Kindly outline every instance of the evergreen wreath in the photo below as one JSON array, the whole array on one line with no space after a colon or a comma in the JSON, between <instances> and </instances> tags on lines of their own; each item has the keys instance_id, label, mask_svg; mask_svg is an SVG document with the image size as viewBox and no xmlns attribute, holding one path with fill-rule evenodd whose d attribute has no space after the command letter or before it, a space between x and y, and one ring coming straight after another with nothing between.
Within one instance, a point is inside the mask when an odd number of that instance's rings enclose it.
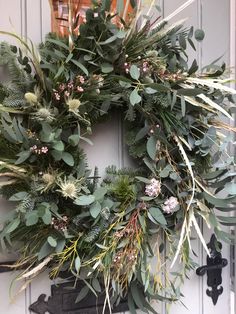
<instances>
[{"instance_id":1,"label":"evergreen wreath","mask_svg":"<svg viewBox=\"0 0 236 314\"><path fill-rule=\"evenodd\" d=\"M228 122L234 109L235 91L226 85L230 81L225 76L225 64L219 66L213 63L199 72L196 60L188 67L187 43L195 49L194 41L204 39L203 30L184 29L182 22L171 25L165 20L153 24L148 20L140 26L139 9L129 23L109 12L109 1L94 3L86 13L86 21L78 28L75 20L68 37L61 38L54 34L49 34L36 50L32 43L8 32L0 33L13 36L21 43L22 49L3 42L0 47L0 64L8 68L9 80L0 84L0 159L1 193L13 206L6 216L0 236L2 250L12 247L19 252L19 259L13 267L23 270L17 279L31 280L46 268L50 269L50 277L55 278L66 272L68 277L84 281L85 285L76 299L80 301L90 289L96 295L105 291L106 301L110 309L126 296L131 313L135 313L136 306L144 311L156 313L150 304L151 300L176 301L181 295L180 286L184 278L195 265L192 259L191 233L194 228L208 254L209 252L198 223L199 218L213 229L218 239L230 242L230 235L223 231L221 225L232 226L236 219L215 212L230 212L236 197L236 184L232 182L236 173L230 171L235 163L233 157L229 156L227 149L232 140L231 131L236 131ZM88 140L94 125L104 120L114 110L120 110L125 122L125 133L130 156L134 158L137 169L119 169L108 165L105 178L100 181L98 168L91 172L86 164L86 154L81 148L81 142ZM170 262L174 264L178 258L182 262L177 272L170 273L166 266Z\"/></svg>"}]
</instances>

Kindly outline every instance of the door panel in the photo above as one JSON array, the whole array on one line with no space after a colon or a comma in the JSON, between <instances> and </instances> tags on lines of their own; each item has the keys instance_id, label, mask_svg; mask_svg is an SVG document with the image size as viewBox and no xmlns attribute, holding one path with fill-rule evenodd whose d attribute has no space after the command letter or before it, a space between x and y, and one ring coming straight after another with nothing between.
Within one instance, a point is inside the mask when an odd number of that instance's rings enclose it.
<instances>
[{"instance_id":1,"label":"door panel","mask_svg":"<svg viewBox=\"0 0 236 314\"><path fill-rule=\"evenodd\" d=\"M204 65L214 60L219 56L224 54L223 58L229 65L229 57L230 12L229 8L230 0L196 0L193 4L182 12L170 22L173 22L188 17L185 25L193 25L197 28L203 28L206 33L206 37L203 43L197 44L197 54L191 52L190 61L196 57L200 65ZM8 1L0 0L0 12L5 12L1 15L0 24L0 29L9 31L13 30L12 24L17 33L29 37L36 43L40 42L44 36L50 29L51 25L50 18L50 8L47 0L14 0ZM103 124L97 125L94 130L94 134L91 138L94 143L93 147L86 144L83 146L88 155L88 163L91 169L98 165L100 175L104 176L106 165L114 164L119 167L132 164L127 153L123 138L122 123L118 113L116 114ZM206 294L206 276L198 277L193 270L182 289L184 296L182 300L186 308L180 304L174 304L169 308L163 304L155 305L160 314L167 314L168 310L170 314L213 314L230 313L229 290L230 284L229 275L229 267L223 270L223 282L224 292L220 297L216 306L212 306L212 301ZM28 306L37 300L38 296L42 293L50 295L50 286L51 282L46 273L40 276L37 280L33 281L27 289L11 303L9 297L9 287L12 279L17 273L1 273L0 278L0 312L10 314L29 314ZM162 6L162 14L166 17L182 4L186 2L185 0L162 0L157 2ZM197 255L194 260L201 266L206 263L206 255L202 248L200 241L194 239L192 246ZM229 259L229 248L223 243L223 257ZM205 239L209 240L211 235L210 231L205 228L203 230ZM0 206L0 217L3 210L6 206L1 201ZM9 256L0 256L0 260L7 260ZM0 36L0 40L4 39L9 41L9 38ZM9 16L11 19L11 24L9 21Z\"/></svg>"}]
</instances>

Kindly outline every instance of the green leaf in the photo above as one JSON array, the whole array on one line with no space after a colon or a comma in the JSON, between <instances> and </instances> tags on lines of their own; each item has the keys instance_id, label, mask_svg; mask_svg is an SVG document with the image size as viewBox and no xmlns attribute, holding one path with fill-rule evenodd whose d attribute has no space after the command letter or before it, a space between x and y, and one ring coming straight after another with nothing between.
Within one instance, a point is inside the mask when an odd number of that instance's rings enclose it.
<instances>
[{"instance_id":1,"label":"green leaf","mask_svg":"<svg viewBox=\"0 0 236 314\"><path fill-rule=\"evenodd\" d=\"M141 301L139 289L138 290L137 283L135 282L131 282L130 288L131 286L131 292L133 299L135 303L141 311L146 312L144 313L148 313Z\"/></svg>"},{"instance_id":2,"label":"green leaf","mask_svg":"<svg viewBox=\"0 0 236 314\"><path fill-rule=\"evenodd\" d=\"M54 142L53 146L53 150L54 149L58 151L64 151L64 143L61 141L56 141L58 142Z\"/></svg>"},{"instance_id":3,"label":"green leaf","mask_svg":"<svg viewBox=\"0 0 236 314\"><path fill-rule=\"evenodd\" d=\"M135 305L132 297L130 293L128 295L128 304L129 310L131 314L137 314Z\"/></svg>"},{"instance_id":4,"label":"green leaf","mask_svg":"<svg viewBox=\"0 0 236 314\"><path fill-rule=\"evenodd\" d=\"M185 96L181 96L181 108L182 116L184 117L186 113L186 105L184 97Z\"/></svg>"},{"instance_id":5,"label":"green leaf","mask_svg":"<svg viewBox=\"0 0 236 314\"><path fill-rule=\"evenodd\" d=\"M96 201L103 199L105 195L107 192L107 188L105 187L101 187L97 188L93 194L94 196Z\"/></svg>"},{"instance_id":6,"label":"green leaf","mask_svg":"<svg viewBox=\"0 0 236 314\"><path fill-rule=\"evenodd\" d=\"M185 50L187 46L186 44L186 40L184 36L181 34L179 36L179 43L182 49L183 48Z\"/></svg>"},{"instance_id":7,"label":"green leaf","mask_svg":"<svg viewBox=\"0 0 236 314\"><path fill-rule=\"evenodd\" d=\"M32 212L27 212L25 216L26 220L26 226L30 226L35 225L38 221L39 218L38 215L37 211L30 211Z\"/></svg>"},{"instance_id":8,"label":"green leaf","mask_svg":"<svg viewBox=\"0 0 236 314\"><path fill-rule=\"evenodd\" d=\"M148 179L143 177L137 176L135 178L140 181L146 184L150 184L151 181Z\"/></svg>"},{"instance_id":9,"label":"green leaf","mask_svg":"<svg viewBox=\"0 0 236 314\"><path fill-rule=\"evenodd\" d=\"M148 84L149 88L150 86L151 88L161 92L165 92L170 91L170 88L165 85L157 83L152 83Z\"/></svg>"},{"instance_id":10,"label":"green leaf","mask_svg":"<svg viewBox=\"0 0 236 314\"><path fill-rule=\"evenodd\" d=\"M216 206L217 207L227 207L227 205L233 202L236 198L235 196L229 197L224 199L222 198L217 198L212 196L205 192L203 192L203 195L206 201Z\"/></svg>"},{"instance_id":11,"label":"green leaf","mask_svg":"<svg viewBox=\"0 0 236 314\"><path fill-rule=\"evenodd\" d=\"M79 256L78 255L75 259L75 267L77 274L79 272L81 265L81 260Z\"/></svg>"},{"instance_id":12,"label":"green leaf","mask_svg":"<svg viewBox=\"0 0 236 314\"><path fill-rule=\"evenodd\" d=\"M194 73L196 73L198 69L198 65L196 60L195 58L191 66L188 71L189 76L190 76Z\"/></svg>"},{"instance_id":13,"label":"green leaf","mask_svg":"<svg viewBox=\"0 0 236 314\"><path fill-rule=\"evenodd\" d=\"M230 217L224 216L218 216L216 217L220 220L221 224L222 222L226 225L231 226L236 225L236 217L231 216L233 217L228 216Z\"/></svg>"},{"instance_id":14,"label":"green leaf","mask_svg":"<svg viewBox=\"0 0 236 314\"><path fill-rule=\"evenodd\" d=\"M56 40L51 38L47 38L46 41L46 42L50 42L56 45L69 51L70 50L69 47L60 40Z\"/></svg>"},{"instance_id":15,"label":"green leaf","mask_svg":"<svg viewBox=\"0 0 236 314\"><path fill-rule=\"evenodd\" d=\"M47 239L47 243L48 242L50 246L55 248L57 246L57 242L56 239L51 236L50 235Z\"/></svg>"},{"instance_id":16,"label":"green leaf","mask_svg":"<svg viewBox=\"0 0 236 314\"><path fill-rule=\"evenodd\" d=\"M150 129L150 126L145 126L141 129L140 129L138 133L136 134L135 141L136 142L144 138L148 133Z\"/></svg>"},{"instance_id":17,"label":"green leaf","mask_svg":"<svg viewBox=\"0 0 236 314\"><path fill-rule=\"evenodd\" d=\"M75 303L78 303L86 297L89 291L89 290L88 286L84 286L80 291L76 298Z\"/></svg>"},{"instance_id":18,"label":"green leaf","mask_svg":"<svg viewBox=\"0 0 236 314\"><path fill-rule=\"evenodd\" d=\"M130 74L133 79L138 80L140 76L140 70L136 65L132 65L130 69Z\"/></svg>"},{"instance_id":19,"label":"green leaf","mask_svg":"<svg viewBox=\"0 0 236 314\"><path fill-rule=\"evenodd\" d=\"M121 39L125 38L126 34L126 31L124 30L119 30L116 35L117 37L117 38ZM122 2L122 0L118 0L118 2Z\"/></svg>"},{"instance_id":20,"label":"green leaf","mask_svg":"<svg viewBox=\"0 0 236 314\"><path fill-rule=\"evenodd\" d=\"M50 211L49 208L45 208L45 212L43 216L42 215L42 219L44 223L44 224L48 225L50 224L52 220L52 216Z\"/></svg>"},{"instance_id":21,"label":"green leaf","mask_svg":"<svg viewBox=\"0 0 236 314\"><path fill-rule=\"evenodd\" d=\"M227 193L228 191L228 194L232 195L236 195L236 183L230 183L232 182L228 183L224 186L226 187L224 189Z\"/></svg>"},{"instance_id":22,"label":"green leaf","mask_svg":"<svg viewBox=\"0 0 236 314\"><path fill-rule=\"evenodd\" d=\"M158 92L157 90L150 87L146 87L148 88L145 88L145 92L148 94L154 94Z\"/></svg>"},{"instance_id":23,"label":"green leaf","mask_svg":"<svg viewBox=\"0 0 236 314\"><path fill-rule=\"evenodd\" d=\"M157 141L155 137L153 136L152 136L148 139L147 144L147 152L151 159L154 160L155 160L156 156L157 149L156 145Z\"/></svg>"},{"instance_id":24,"label":"green leaf","mask_svg":"<svg viewBox=\"0 0 236 314\"><path fill-rule=\"evenodd\" d=\"M73 63L78 67L84 72L84 74L88 76L89 73L85 66L81 63L76 60L72 59L71 60L72 64Z\"/></svg>"},{"instance_id":25,"label":"green leaf","mask_svg":"<svg viewBox=\"0 0 236 314\"><path fill-rule=\"evenodd\" d=\"M57 247L55 249L56 252L58 253L62 252L64 248L66 243L65 239L61 239L57 241Z\"/></svg>"},{"instance_id":26,"label":"green leaf","mask_svg":"<svg viewBox=\"0 0 236 314\"><path fill-rule=\"evenodd\" d=\"M30 195L26 192L20 192L13 194L9 199L9 201L19 201L23 200L29 196Z\"/></svg>"},{"instance_id":27,"label":"green leaf","mask_svg":"<svg viewBox=\"0 0 236 314\"><path fill-rule=\"evenodd\" d=\"M30 151L23 151L17 154L18 158L19 157L16 161L15 164L17 165L22 163L28 159L30 157L31 153Z\"/></svg>"},{"instance_id":28,"label":"green leaf","mask_svg":"<svg viewBox=\"0 0 236 314\"><path fill-rule=\"evenodd\" d=\"M90 208L90 212L91 216L95 219L97 218L101 211L101 204L98 202L96 202L92 204Z\"/></svg>"},{"instance_id":29,"label":"green leaf","mask_svg":"<svg viewBox=\"0 0 236 314\"><path fill-rule=\"evenodd\" d=\"M101 286L97 278L93 278L92 281L92 285L94 289L98 292L101 292L102 291Z\"/></svg>"},{"instance_id":30,"label":"green leaf","mask_svg":"<svg viewBox=\"0 0 236 314\"><path fill-rule=\"evenodd\" d=\"M202 93L203 93L202 89L198 88L191 88L187 89L183 88L181 88L177 90L177 94L179 95L188 96L196 96Z\"/></svg>"},{"instance_id":31,"label":"green leaf","mask_svg":"<svg viewBox=\"0 0 236 314\"><path fill-rule=\"evenodd\" d=\"M73 53L69 53L69 54L66 59L65 62L66 63L68 63L71 59L73 57Z\"/></svg>"},{"instance_id":32,"label":"green leaf","mask_svg":"<svg viewBox=\"0 0 236 314\"><path fill-rule=\"evenodd\" d=\"M82 206L86 206L92 204L95 200L95 199L94 195L83 195L79 197L73 202L77 205Z\"/></svg>"},{"instance_id":33,"label":"green leaf","mask_svg":"<svg viewBox=\"0 0 236 314\"><path fill-rule=\"evenodd\" d=\"M9 225L7 225L6 229L5 233L6 231L6 234L8 234L12 232L17 229L17 228L20 224L20 220L21 219L17 218L15 219L12 221L11 221Z\"/></svg>"},{"instance_id":34,"label":"green leaf","mask_svg":"<svg viewBox=\"0 0 236 314\"><path fill-rule=\"evenodd\" d=\"M136 89L135 89L131 92L130 97L130 102L133 106L134 105L138 103L141 102L142 98L141 97L138 93Z\"/></svg>"},{"instance_id":35,"label":"green leaf","mask_svg":"<svg viewBox=\"0 0 236 314\"><path fill-rule=\"evenodd\" d=\"M162 225L166 225L167 223L165 218L163 214L160 209L155 207L150 207L152 208L148 208L150 209L148 210L151 215L155 220L157 222Z\"/></svg>"},{"instance_id":36,"label":"green leaf","mask_svg":"<svg viewBox=\"0 0 236 314\"><path fill-rule=\"evenodd\" d=\"M72 167L73 165L74 167L74 160L73 156L69 153L67 152L63 152L61 158L66 164Z\"/></svg>"},{"instance_id":37,"label":"green leaf","mask_svg":"<svg viewBox=\"0 0 236 314\"><path fill-rule=\"evenodd\" d=\"M99 45L105 45L113 42L117 39L117 35L116 34L110 37L104 41L99 42Z\"/></svg>"},{"instance_id":38,"label":"green leaf","mask_svg":"<svg viewBox=\"0 0 236 314\"><path fill-rule=\"evenodd\" d=\"M196 29L198 30L195 30L194 36L195 34L195 39L198 41L202 41L204 39L205 35L204 31L200 29Z\"/></svg>"},{"instance_id":39,"label":"green leaf","mask_svg":"<svg viewBox=\"0 0 236 314\"><path fill-rule=\"evenodd\" d=\"M119 83L122 88L126 88L126 89L131 87L133 85L129 82L123 81L124 80L119 80Z\"/></svg>"},{"instance_id":40,"label":"green leaf","mask_svg":"<svg viewBox=\"0 0 236 314\"><path fill-rule=\"evenodd\" d=\"M62 152L60 151L55 150L51 151L51 154L55 160L56 161L57 161L61 160L62 156Z\"/></svg>"},{"instance_id":41,"label":"green leaf","mask_svg":"<svg viewBox=\"0 0 236 314\"><path fill-rule=\"evenodd\" d=\"M113 70L114 69L112 64L107 63L103 63L102 62L101 67L102 72L108 74L106 73L111 73Z\"/></svg>"},{"instance_id":42,"label":"green leaf","mask_svg":"<svg viewBox=\"0 0 236 314\"><path fill-rule=\"evenodd\" d=\"M40 260L49 255L53 252L54 252L54 248L51 246L49 244L46 240L45 242L42 246L38 254L38 260Z\"/></svg>"},{"instance_id":43,"label":"green leaf","mask_svg":"<svg viewBox=\"0 0 236 314\"><path fill-rule=\"evenodd\" d=\"M80 135L78 134L74 134L70 136L69 136L68 140L69 144L75 147L76 146L78 146L80 139Z\"/></svg>"},{"instance_id":44,"label":"green leaf","mask_svg":"<svg viewBox=\"0 0 236 314\"><path fill-rule=\"evenodd\" d=\"M56 79L56 78L60 77L60 76L64 71L65 70L64 65L61 65L58 70L54 78Z\"/></svg>"}]
</instances>

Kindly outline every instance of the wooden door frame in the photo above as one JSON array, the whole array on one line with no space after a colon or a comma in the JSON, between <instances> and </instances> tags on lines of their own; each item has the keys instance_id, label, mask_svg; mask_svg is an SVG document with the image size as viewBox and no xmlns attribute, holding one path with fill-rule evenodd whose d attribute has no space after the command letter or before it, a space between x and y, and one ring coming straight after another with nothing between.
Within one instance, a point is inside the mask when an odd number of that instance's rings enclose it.
<instances>
[{"instance_id":1,"label":"wooden door frame","mask_svg":"<svg viewBox=\"0 0 236 314\"><path fill-rule=\"evenodd\" d=\"M231 87L236 88L236 82L235 84L236 76L236 0L230 0L230 58L231 76L234 81L231 83ZM231 289L233 290L234 294L234 300L231 300L231 313L234 313L236 310L236 243L236 227L234 227L234 245L232 245L231 256L231 276L234 276L233 285ZM236 116L235 114L234 117L234 121L232 122L235 127ZM231 152L235 154L235 150Z\"/></svg>"}]
</instances>

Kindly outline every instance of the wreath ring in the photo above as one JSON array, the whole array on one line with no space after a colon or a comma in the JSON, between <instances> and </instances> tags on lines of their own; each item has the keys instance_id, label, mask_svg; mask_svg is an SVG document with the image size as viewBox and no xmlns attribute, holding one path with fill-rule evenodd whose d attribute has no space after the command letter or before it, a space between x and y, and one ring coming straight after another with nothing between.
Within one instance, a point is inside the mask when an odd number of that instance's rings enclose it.
<instances>
[{"instance_id":1,"label":"wreath ring","mask_svg":"<svg viewBox=\"0 0 236 314\"><path fill-rule=\"evenodd\" d=\"M219 78L224 72L226 66L208 68L207 72L198 74L196 61L188 68L186 51L187 41L194 49L193 28L186 30L181 23L169 26L165 20L153 27L148 22L141 28L137 27L135 18L128 26L121 18L122 25L112 23L113 16L103 4L98 4L87 10L85 23L80 25L79 31L63 39L50 33L37 51L15 34L25 50L2 42L0 52L2 66L7 64L11 80L10 84L0 84L1 114L0 132L1 177L5 179L1 184L1 194L16 205L6 218L0 238L3 249L13 244L20 251L20 258L14 268L25 267L19 278L31 280L48 266L52 278L59 277L64 270L76 280L82 278L89 289L98 295L105 288L108 307L128 295L130 311L135 312L135 306L154 312L149 302L153 299L175 301L177 288L188 270L192 268L190 234L193 225L205 249L209 253L197 221L200 216L211 225L219 239L228 239L229 235L221 230L220 224L232 225L231 218L215 215L215 208L229 210L236 193L230 168L235 162L224 149L230 138L224 139L222 131L236 131L233 127L219 119L220 114L232 119L230 113L236 91L224 85L227 81ZM136 159L137 169L117 169L113 166L108 166L106 176L100 184L98 170L92 174L87 167L85 154L79 145L83 141L89 142L88 136L92 131L92 126L115 108L122 112L125 121L126 139L130 156ZM180 255L183 267L164 289L160 277L165 270L162 266L169 259L174 264ZM158 261L158 272L154 277L151 270L150 261L154 255ZM195 34L196 40L203 40L204 31L196 30ZM229 195L223 199L217 195L223 191ZM168 255L161 254L164 248ZM77 299L82 298L83 290ZM175 282L176 290L172 289Z\"/></svg>"}]
</instances>

